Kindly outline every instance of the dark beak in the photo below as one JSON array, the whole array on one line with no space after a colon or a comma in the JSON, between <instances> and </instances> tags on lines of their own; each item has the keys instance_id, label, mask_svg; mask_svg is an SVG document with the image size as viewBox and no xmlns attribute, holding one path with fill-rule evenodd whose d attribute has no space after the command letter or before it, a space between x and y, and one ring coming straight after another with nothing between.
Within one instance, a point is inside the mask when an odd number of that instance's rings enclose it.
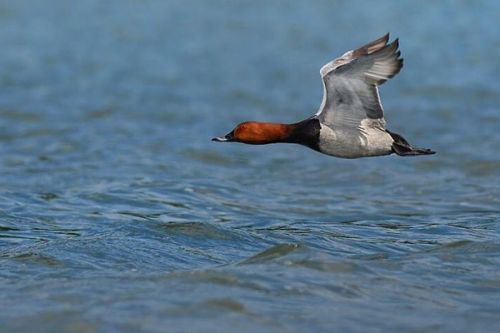
<instances>
[{"instance_id":1,"label":"dark beak","mask_svg":"<svg viewBox=\"0 0 500 333\"><path fill-rule=\"evenodd\" d=\"M223 137L216 137L212 138L212 141L221 142L229 142L234 141L234 131L232 131Z\"/></svg>"}]
</instances>

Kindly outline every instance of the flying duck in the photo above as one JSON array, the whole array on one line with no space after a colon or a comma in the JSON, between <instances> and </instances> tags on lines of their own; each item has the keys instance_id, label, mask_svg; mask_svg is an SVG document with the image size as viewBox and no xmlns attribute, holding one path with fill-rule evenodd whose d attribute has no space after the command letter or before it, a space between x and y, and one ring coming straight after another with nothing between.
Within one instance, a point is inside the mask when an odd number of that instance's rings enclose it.
<instances>
[{"instance_id":1,"label":"flying duck","mask_svg":"<svg viewBox=\"0 0 500 333\"><path fill-rule=\"evenodd\" d=\"M294 143L306 146L324 154L342 158L355 158L388 155L394 153L400 156L411 156L435 154L432 150L413 147L400 135L386 129L382 105L377 87L400 72L403 65L403 60L400 55L398 38L388 45L389 33L379 38L359 48L347 52L323 66L320 71L324 90L323 99L318 112L308 119L292 124L283 124L249 121L241 123L225 136L211 139L218 142L238 142L256 145L275 143Z\"/></svg>"}]
</instances>

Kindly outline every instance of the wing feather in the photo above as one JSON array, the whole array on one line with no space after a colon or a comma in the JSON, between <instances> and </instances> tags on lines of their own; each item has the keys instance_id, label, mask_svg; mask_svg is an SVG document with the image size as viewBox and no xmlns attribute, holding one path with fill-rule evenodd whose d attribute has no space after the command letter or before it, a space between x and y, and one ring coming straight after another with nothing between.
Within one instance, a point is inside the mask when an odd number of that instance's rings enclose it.
<instances>
[{"instance_id":1,"label":"wing feather","mask_svg":"<svg viewBox=\"0 0 500 333\"><path fill-rule=\"evenodd\" d=\"M389 79L393 77L401 70L403 63L398 50L399 45L398 38L388 45L389 33L357 49L346 52L345 54L322 67L320 72L323 80L324 92L323 101L317 115L321 121L330 126L359 129L363 120L367 118L379 120L378 125L383 127L385 123L383 119L383 109L381 104L377 86L382 84Z\"/></svg>"}]
</instances>

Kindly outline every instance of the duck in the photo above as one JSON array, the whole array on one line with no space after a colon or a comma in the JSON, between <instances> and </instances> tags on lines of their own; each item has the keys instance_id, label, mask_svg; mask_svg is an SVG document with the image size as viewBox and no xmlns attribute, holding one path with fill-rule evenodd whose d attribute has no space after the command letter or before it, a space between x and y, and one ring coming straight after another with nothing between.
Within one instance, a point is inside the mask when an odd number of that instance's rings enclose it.
<instances>
[{"instance_id":1,"label":"duck","mask_svg":"<svg viewBox=\"0 0 500 333\"><path fill-rule=\"evenodd\" d=\"M295 123L287 124L253 121L246 121L237 125L234 129L224 136L214 137L211 141L220 142L235 142L254 145L261 145L277 143L292 143L302 145L324 154L340 158L350 159L395 154L401 156L417 156L434 154L434 150L414 147L403 136L387 129L378 87L399 73L403 66L398 38L389 43L389 32L383 36L360 47L349 51L324 65L320 71L323 87L323 98L318 111L313 116Z\"/></svg>"}]
</instances>

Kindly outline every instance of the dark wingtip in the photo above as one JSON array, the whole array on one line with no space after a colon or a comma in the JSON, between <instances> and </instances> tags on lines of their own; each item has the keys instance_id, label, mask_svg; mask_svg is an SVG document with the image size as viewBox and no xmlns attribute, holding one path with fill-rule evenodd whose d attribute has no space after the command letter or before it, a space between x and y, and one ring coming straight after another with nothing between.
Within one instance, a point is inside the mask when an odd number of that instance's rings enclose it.
<instances>
[{"instance_id":1,"label":"dark wingtip","mask_svg":"<svg viewBox=\"0 0 500 333\"><path fill-rule=\"evenodd\" d=\"M379 42L383 41L385 45L386 44L387 44L390 38L390 34L388 31L387 33L370 43L371 44L379 43Z\"/></svg>"},{"instance_id":2,"label":"dark wingtip","mask_svg":"<svg viewBox=\"0 0 500 333\"><path fill-rule=\"evenodd\" d=\"M397 38L392 42L387 46L387 47L394 51L398 49L399 47L399 38Z\"/></svg>"}]
</instances>

